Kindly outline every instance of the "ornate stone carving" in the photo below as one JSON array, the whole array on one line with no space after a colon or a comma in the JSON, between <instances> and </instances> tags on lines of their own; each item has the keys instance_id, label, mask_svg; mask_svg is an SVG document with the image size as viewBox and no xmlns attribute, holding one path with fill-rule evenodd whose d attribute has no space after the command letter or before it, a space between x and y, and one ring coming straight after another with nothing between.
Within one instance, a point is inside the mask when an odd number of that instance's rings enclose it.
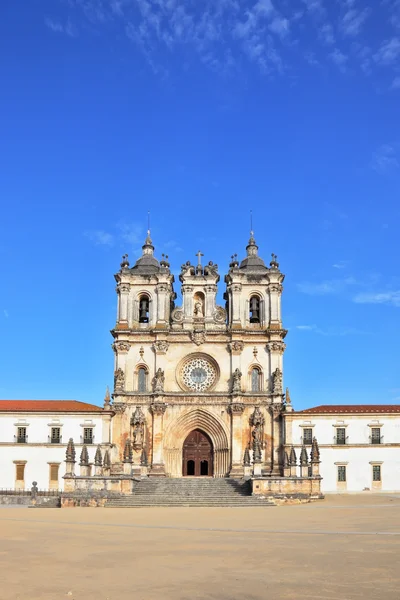
<instances>
[{"instance_id":1,"label":"ornate stone carving","mask_svg":"<svg viewBox=\"0 0 400 600\"><path fill-rule=\"evenodd\" d=\"M128 463L132 463L133 461L133 453L131 441L129 438L127 438L125 444L123 455L123 462Z\"/></svg>"},{"instance_id":2,"label":"ornate stone carving","mask_svg":"<svg viewBox=\"0 0 400 600\"><path fill-rule=\"evenodd\" d=\"M280 284L270 284L269 286L269 290L272 292L277 292L281 293L283 289L283 286Z\"/></svg>"},{"instance_id":3,"label":"ornate stone carving","mask_svg":"<svg viewBox=\"0 0 400 600\"><path fill-rule=\"evenodd\" d=\"M274 372L273 375L273 394L282 394L283 391L282 386L282 371L277 367Z\"/></svg>"},{"instance_id":4,"label":"ornate stone carving","mask_svg":"<svg viewBox=\"0 0 400 600\"><path fill-rule=\"evenodd\" d=\"M213 314L213 318L214 322L218 323L222 323L221 324L226 322L227 316L226 310L222 307L221 306L217 306Z\"/></svg>"},{"instance_id":5,"label":"ornate stone carving","mask_svg":"<svg viewBox=\"0 0 400 600\"><path fill-rule=\"evenodd\" d=\"M75 446L73 440L73 438L69 438L69 439L66 450L66 461L69 462L75 462L76 454Z\"/></svg>"},{"instance_id":6,"label":"ornate stone carving","mask_svg":"<svg viewBox=\"0 0 400 600\"><path fill-rule=\"evenodd\" d=\"M125 380L125 375L122 369L120 368L119 368L115 371L114 376L114 387L115 391L122 391L124 390Z\"/></svg>"},{"instance_id":7,"label":"ornate stone carving","mask_svg":"<svg viewBox=\"0 0 400 600\"><path fill-rule=\"evenodd\" d=\"M192 341L198 346L202 344L206 341L206 332L204 331L192 331L190 335Z\"/></svg>"},{"instance_id":8,"label":"ornate stone carving","mask_svg":"<svg viewBox=\"0 0 400 600\"><path fill-rule=\"evenodd\" d=\"M152 382L153 384L153 392L156 393L164 393L164 388L165 378L164 371L160 368L159 367L154 377Z\"/></svg>"},{"instance_id":9,"label":"ornate stone carving","mask_svg":"<svg viewBox=\"0 0 400 600\"><path fill-rule=\"evenodd\" d=\"M169 343L167 341L163 340L159 340L153 343L153 349L156 353L157 354L165 354L167 351L169 347Z\"/></svg>"},{"instance_id":10,"label":"ornate stone carving","mask_svg":"<svg viewBox=\"0 0 400 600\"><path fill-rule=\"evenodd\" d=\"M129 293L130 289L130 288L129 284L119 283L121 284L118 284L117 288L120 293Z\"/></svg>"},{"instance_id":11,"label":"ornate stone carving","mask_svg":"<svg viewBox=\"0 0 400 600\"><path fill-rule=\"evenodd\" d=\"M254 347L253 350L254 359L257 360L258 351L257 347Z\"/></svg>"},{"instance_id":12,"label":"ornate stone carving","mask_svg":"<svg viewBox=\"0 0 400 600\"><path fill-rule=\"evenodd\" d=\"M228 406L228 411L233 415L231 416L237 415L239 416L243 414L244 409L244 405L243 403L235 402Z\"/></svg>"},{"instance_id":13,"label":"ornate stone carving","mask_svg":"<svg viewBox=\"0 0 400 600\"><path fill-rule=\"evenodd\" d=\"M217 373L215 368L211 361L207 360L204 356L195 356L184 364L181 373L182 382L190 390L199 392L203 392L212 387L215 382L217 377Z\"/></svg>"},{"instance_id":14,"label":"ornate stone carving","mask_svg":"<svg viewBox=\"0 0 400 600\"><path fill-rule=\"evenodd\" d=\"M102 466L102 458L101 445L98 445L96 451L94 461L95 466Z\"/></svg>"},{"instance_id":15,"label":"ornate stone carving","mask_svg":"<svg viewBox=\"0 0 400 600\"><path fill-rule=\"evenodd\" d=\"M313 439L311 451L310 456L312 464L313 463L319 463L320 461L320 453L318 443L316 437L313 438Z\"/></svg>"},{"instance_id":16,"label":"ornate stone carving","mask_svg":"<svg viewBox=\"0 0 400 600\"><path fill-rule=\"evenodd\" d=\"M240 354L243 350L244 346L244 342L236 340L229 344L229 348L232 354Z\"/></svg>"},{"instance_id":17,"label":"ornate stone carving","mask_svg":"<svg viewBox=\"0 0 400 600\"><path fill-rule=\"evenodd\" d=\"M143 448L145 433L145 416L141 408L137 406L135 411L132 416L130 422L132 429L133 446L136 451Z\"/></svg>"},{"instance_id":18,"label":"ornate stone carving","mask_svg":"<svg viewBox=\"0 0 400 600\"><path fill-rule=\"evenodd\" d=\"M143 359L144 351L144 349L142 345L139 350L139 354L141 359Z\"/></svg>"},{"instance_id":19,"label":"ornate stone carving","mask_svg":"<svg viewBox=\"0 0 400 600\"><path fill-rule=\"evenodd\" d=\"M180 323L184 320L184 312L182 308L180 307L176 307L172 312L171 318L173 322Z\"/></svg>"},{"instance_id":20,"label":"ornate stone carving","mask_svg":"<svg viewBox=\"0 0 400 600\"><path fill-rule=\"evenodd\" d=\"M88 466L89 464L89 458L88 451L86 445L83 445L80 457L80 466Z\"/></svg>"},{"instance_id":21,"label":"ornate stone carving","mask_svg":"<svg viewBox=\"0 0 400 600\"><path fill-rule=\"evenodd\" d=\"M208 285L204 288L207 293L216 293L217 291L217 286L215 285Z\"/></svg>"},{"instance_id":22,"label":"ornate stone carving","mask_svg":"<svg viewBox=\"0 0 400 600\"><path fill-rule=\"evenodd\" d=\"M111 460L109 451L108 448L105 452L103 462L103 466L105 469L109 469L111 466Z\"/></svg>"},{"instance_id":23,"label":"ornate stone carving","mask_svg":"<svg viewBox=\"0 0 400 600\"><path fill-rule=\"evenodd\" d=\"M160 283L162 284L158 284L156 288L157 293L166 293L168 290L168 286L166 284Z\"/></svg>"},{"instance_id":24,"label":"ornate stone carving","mask_svg":"<svg viewBox=\"0 0 400 600\"><path fill-rule=\"evenodd\" d=\"M284 342L280 341L274 341L272 342L268 342L267 344L267 348L269 352L277 352L281 354L283 354L284 350L286 349L286 345Z\"/></svg>"},{"instance_id":25,"label":"ornate stone carving","mask_svg":"<svg viewBox=\"0 0 400 600\"><path fill-rule=\"evenodd\" d=\"M163 402L155 402L149 406L154 416L155 415L162 415L165 413L167 406L167 404Z\"/></svg>"},{"instance_id":26,"label":"ornate stone carving","mask_svg":"<svg viewBox=\"0 0 400 600\"><path fill-rule=\"evenodd\" d=\"M241 393L241 382L242 374L238 368L236 368L232 376L232 393Z\"/></svg>"},{"instance_id":27,"label":"ornate stone carving","mask_svg":"<svg viewBox=\"0 0 400 600\"><path fill-rule=\"evenodd\" d=\"M117 352L121 353L125 353L129 351L130 347L130 346L129 342L118 341L113 344L113 349Z\"/></svg>"},{"instance_id":28,"label":"ornate stone carving","mask_svg":"<svg viewBox=\"0 0 400 600\"><path fill-rule=\"evenodd\" d=\"M125 410L127 405L124 403L116 403L114 402L112 406L112 410L116 413L119 414L123 414Z\"/></svg>"},{"instance_id":29,"label":"ornate stone carving","mask_svg":"<svg viewBox=\"0 0 400 600\"><path fill-rule=\"evenodd\" d=\"M236 293L240 293L242 289L242 285L240 284L233 284L232 287L232 291Z\"/></svg>"},{"instance_id":30,"label":"ornate stone carving","mask_svg":"<svg viewBox=\"0 0 400 600\"><path fill-rule=\"evenodd\" d=\"M274 404L270 406L271 413L274 418L278 416L282 413L282 405L280 404Z\"/></svg>"},{"instance_id":31,"label":"ornate stone carving","mask_svg":"<svg viewBox=\"0 0 400 600\"><path fill-rule=\"evenodd\" d=\"M204 318L203 305L201 301L196 301L194 307L194 317L198 319L200 318L200 319Z\"/></svg>"},{"instance_id":32,"label":"ornate stone carving","mask_svg":"<svg viewBox=\"0 0 400 600\"><path fill-rule=\"evenodd\" d=\"M252 435L253 458L253 462L257 463L261 461L261 451L264 447L264 429L265 419L261 412L260 407L255 407L254 411L250 418L250 425L252 428L251 437Z\"/></svg>"},{"instance_id":33,"label":"ornate stone carving","mask_svg":"<svg viewBox=\"0 0 400 600\"><path fill-rule=\"evenodd\" d=\"M189 285L183 285L182 288L182 292L185 293L189 293L193 292L193 286Z\"/></svg>"}]
</instances>

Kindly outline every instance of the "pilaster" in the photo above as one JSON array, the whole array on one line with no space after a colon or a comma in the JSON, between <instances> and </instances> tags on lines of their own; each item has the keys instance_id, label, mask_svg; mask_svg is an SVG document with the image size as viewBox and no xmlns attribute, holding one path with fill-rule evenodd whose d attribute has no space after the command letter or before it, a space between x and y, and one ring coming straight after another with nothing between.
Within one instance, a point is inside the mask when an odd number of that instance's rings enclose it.
<instances>
[{"instance_id":1,"label":"pilaster","mask_svg":"<svg viewBox=\"0 0 400 600\"><path fill-rule=\"evenodd\" d=\"M231 442L232 454L232 464L230 473L230 477L242 478L244 476L243 453L243 434L242 417L244 410L244 405L241 401L241 397L235 397L231 405L229 405L228 409L231 415L231 426L232 438Z\"/></svg>"},{"instance_id":2,"label":"pilaster","mask_svg":"<svg viewBox=\"0 0 400 600\"><path fill-rule=\"evenodd\" d=\"M153 415L153 427L152 460L152 464L149 475L152 476L165 476L165 468L163 456L163 416L168 405L164 402L163 397L160 397L150 405L150 409Z\"/></svg>"}]
</instances>

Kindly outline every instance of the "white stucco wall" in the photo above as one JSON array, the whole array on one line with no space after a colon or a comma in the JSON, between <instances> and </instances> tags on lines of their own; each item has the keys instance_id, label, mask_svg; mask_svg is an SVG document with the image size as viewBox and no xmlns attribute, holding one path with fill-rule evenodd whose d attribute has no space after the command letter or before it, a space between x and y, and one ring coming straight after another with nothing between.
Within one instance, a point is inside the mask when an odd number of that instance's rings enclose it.
<instances>
[{"instance_id":1,"label":"white stucco wall","mask_svg":"<svg viewBox=\"0 0 400 600\"><path fill-rule=\"evenodd\" d=\"M16 465L14 461L26 461L24 480L26 489L30 489L33 481L37 481L39 489L49 489L50 481L50 463L60 463L59 472L59 486L60 490L63 485L62 477L65 473L65 457L67 442L72 437L76 445L77 466L82 446L81 441L84 427L93 427L94 439L94 444L88 446L89 458L93 462L97 444L102 444L104 436L102 415L97 413L73 414L13 413L0 413L0 488L15 488L16 474ZM52 426L61 428L62 444L49 444L48 439ZM27 428L28 443L15 443L14 438L18 426Z\"/></svg>"},{"instance_id":2,"label":"white stucco wall","mask_svg":"<svg viewBox=\"0 0 400 600\"><path fill-rule=\"evenodd\" d=\"M292 435L292 440L299 457L299 450L302 442L303 428L312 426L313 436L317 438L321 455L320 473L323 478L321 490L325 493L336 492L387 491L400 491L400 415L337 414L333 415L293 414ZM370 444L370 437L372 427L380 427L383 439L381 444ZM346 431L346 445L335 445L336 427L344 427ZM381 484L372 481L372 464L381 464ZM346 465L346 484L337 482L337 468L339 464Z\"/></svg>"}]
</instances>

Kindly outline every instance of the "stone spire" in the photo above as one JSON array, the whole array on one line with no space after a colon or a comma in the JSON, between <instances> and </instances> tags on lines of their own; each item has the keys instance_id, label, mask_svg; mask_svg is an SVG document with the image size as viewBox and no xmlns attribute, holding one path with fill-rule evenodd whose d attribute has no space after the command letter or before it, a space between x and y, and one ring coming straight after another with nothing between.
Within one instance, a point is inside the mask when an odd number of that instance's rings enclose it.
<instances>
[{"instance_id":1,"label":"stone spire","mask_svg":"<svg viewBox=\"0 0 400 600\"><path fill-rule=\"evenodd\" d=\"M290 466L290 461L289 456L287 451L285 451L284 458L284 466L285 468Z\"/></svg>"},{"instance_id":2,"label":"stone spire","mask_svg":"<svg viewBox=\"0 0 400 600\"><path fill-rule=\"evenodd\" d=\"M292 446L290 454L290 463L292 466L296 465L297 459L295 450L293 446Z\"/></svg>"},{"instance_id":3,"label":"stone spire","mask_svg":"<svg viewBox=\"0 0 400 600\"><path fill-rule=\"evenodd\" d=\"M103 466L105 469L109 469L111 467L111 463L110 456L108 448L105 452L103 462Z\"/></svg>"},{"instance_id":4,"label":"stone spire","mask_svg":"<svg viewBox=\"0 0 400 600\"><path fill-rule=\"evenodd\" d=\"M143 448L141 454L140 462L142 466L146 466L148 465L147 454L145 448Z\"/></svg>"},{"instance_id":5,"label":"stone spire","mask_svg":"<svg viewBox=\"0 0 400 600\"><path fill-rule=\"evenodd\" d=\"M73 438L69 438L66 451L66 461L75 463L76 454L75 447L73 440Z\"/></svg>"},{"instance_id":6,"label":"stone spire","mask_svg":"<svg viewBox=\"0 0 400 600\"><path fill-rule=\"evenodd\" d=\"M83 445L80 457L80 463L78 463L82 466L88 466L89 464L89 458L88 451L86 445Z\"/></svg>"},{"instance_id":7,"label":"stone spire","mask_svg":"<svg viewBox=\"0 0 400 600\"><path fill-rule=\"evenodd\" d=\"M255 239L253 230L250 233L250 238L246 250L247 255L245 259L240 263L240 269L243 270L261 273L267 272L268 270L262 258L258 256L258 246Z\"/></svg>"},{"instance_id":8,"label":"stone spire","mask_svg":"<svg viewBox=\"0 0 400 600\"><path fill-rule=\"evenodd\" d=\"M306 448L303 446L301 451L300 458L300 465L302 466L306 466L308 463L308 457Z\"/></svg>"},{"instance_id":9,"label":"stone spire","mask_svg":"<svg viewBox=\"0 0 400 600\"><path fill-rule=\"evenodd\" d=\"M109 388L107 385L106 390L106 392L104 400L104 409L106 409L106 410L110 408L111 399L110 394Z\"/></svg>"},{"instance_id":10,"label":"stone spire","mask_svg":"<svg viewBox=\"0 0 400 600\"><path fill-rule=\"evenodd\" d=\"M129 438L126 439L123 456L123 461L127 463L132 463L133 459L133 453L131 441Z\"/></svg>"},{"instance_id":11,"label":"stone spire","mask_svg":"<svg viewBox=\"0 0 400 600\"><path fill-rule=\"evenodd\" d=\"M101 445L98 445L96 451L94 461L95 466L102 466L102 458Z\"/></svg>"},{"instance_id":12,"label":"stone spire","mask_svg":"<svg viewBox=\"0 0 400 600\"><path fill-rule=\"evenodd\" d=\"M249 447L246 447L244 454L244 465L246 466L250 466L251 462L250 451L249 452Z\"/></svg>"},{"instance_id":13,"label":"stone spire","mask_svg":"<svg viewBox=\"0 0 400 600\"><path fill-rule=\"evenodd\" d=\"M314 463L319 463L320 461L320 453L318 443L316 437L314 437L312 443L312 447L310 456L311 458L311 462Z\"/></svg>"}]
</instances>

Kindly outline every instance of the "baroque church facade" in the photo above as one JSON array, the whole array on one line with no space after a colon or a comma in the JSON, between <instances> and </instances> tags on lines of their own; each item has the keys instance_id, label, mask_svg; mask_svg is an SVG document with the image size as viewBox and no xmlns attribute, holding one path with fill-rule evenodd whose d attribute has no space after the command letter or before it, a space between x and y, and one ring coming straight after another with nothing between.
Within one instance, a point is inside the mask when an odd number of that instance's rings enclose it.
<instances>
[{"instance_id":1,"label":"baroque church facade","mask_svg":"<svg viewBox=\"0 0 400 600\"><path fill-rule=\"evenodd\" d=\"M111 402L107 399L105 409L113 409L112 430L114 472L123 471L124 462L129 458L134 474L179 478L187 476L241 477L246 476L282 476L289 461L284 449L284 413L292 411L289 395L283 391L283 359L286 331L282 325L281 308L282 285L284 278L274 254L268 267L258 253L258 247L252 232L246 250L246 255L240 262L234 254L225 277L224 306L217 305L217 294L220 277L217 265L212 262L202 265L202 254L198 252L196 265L189 261L182 265L179 277L183 302L178 304L168 257L163 255L160 261L156 259L149 231L141 256L131 268L126 254L116 275L118 304L116 325L113 330L115 359L114 388Z\"/></svg>"}]
</instances>

